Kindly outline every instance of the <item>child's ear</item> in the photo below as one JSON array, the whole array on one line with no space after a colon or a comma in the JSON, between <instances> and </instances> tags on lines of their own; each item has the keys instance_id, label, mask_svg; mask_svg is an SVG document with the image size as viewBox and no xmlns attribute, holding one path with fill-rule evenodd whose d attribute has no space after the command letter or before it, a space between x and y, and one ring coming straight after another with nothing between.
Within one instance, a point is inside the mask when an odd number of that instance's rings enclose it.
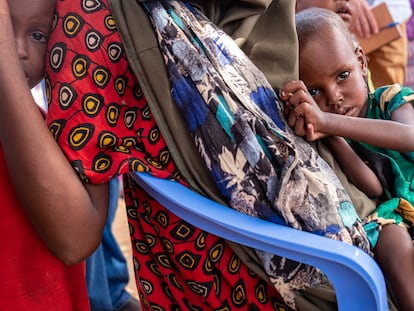
<instances>
[{"instance_id":1,"label":"child's ear","mask_svg":"<svg viewBox=\"0 0 414 311\"><path fill-rule=\"evenodd\" d=\"M368 74L368 66L367 57L364 52L360 45L355 48L355 54L360 65L361 71L363 72L364 76L367 76Z\"/></svg>"}]
</instances>

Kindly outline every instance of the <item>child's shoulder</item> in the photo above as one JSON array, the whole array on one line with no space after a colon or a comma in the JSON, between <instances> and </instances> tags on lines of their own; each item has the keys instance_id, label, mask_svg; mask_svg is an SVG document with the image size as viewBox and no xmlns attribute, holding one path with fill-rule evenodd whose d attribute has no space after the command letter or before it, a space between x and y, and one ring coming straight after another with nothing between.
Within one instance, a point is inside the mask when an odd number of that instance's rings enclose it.
<instances>
[{"instance_id":1,"label":"child's shoulder","mask_svg":"<svg viewBox=\"0 0 414 311\"><path fill-rule=\"evenodd\" d=\"M387 85L377 88L374 92L370 93L368 98L369 104L369 110L376 115L380 115L383 119L391 119L391 116L394 111L404 104L410 102L414 104L414 90L411 88L397 84Z\"/></svg>"}]
</instances>

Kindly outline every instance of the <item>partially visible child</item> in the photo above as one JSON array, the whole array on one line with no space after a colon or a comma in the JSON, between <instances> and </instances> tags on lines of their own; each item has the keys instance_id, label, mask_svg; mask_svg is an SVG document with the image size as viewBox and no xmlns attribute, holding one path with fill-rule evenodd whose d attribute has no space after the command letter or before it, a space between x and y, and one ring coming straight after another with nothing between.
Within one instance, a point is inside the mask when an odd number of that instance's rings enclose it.
<instances>
[{"instance_id":1,"label":"partially visible child","mask_svg":"<svg viewBox=\"0 0 414 311\"><path fill-rule=\"evenodd\" d=\"M370 69L372 73L372 80L375 88L396 83L403 84L407 71L407 59L408 40L406 24L412 13L411 5L409 0L361 0L361 8L359 18L356 24L355 33L362 38L369 38L374 35L380 30L377 22L371 10L374 7L382 3L387 5L394 22L398 23L400 29L401 37L388 43L368 54Z\"/></svg>"},{"instance_id":2,"label":"partially visible child","mask_svg":"<svg viewBox=\"0 0 414 311\"><path fill-rule=\"evenodd\" d=\"M89 310L88 298L85 285L83 264L67 266L50 253L30 222L28 217L25 213L9 172L10 165L15 159L7 158L3 149L7 144L2 139L0 153L0 187L1 191L0 226L1 247L2 255L0 271L0 279L2 284L0 288L0 310L28 310L41 311L48 310L71 311L83 311ZM32 88L42 80L48 37L51 30L55 5L55 0L10 0L9 4L15 36L16 47L28 84ZM42 157L42 146L39 144L37 153L32 157ZM10 79L14 79L14 73L9 72ZM0 14L0 18L4 19L4 15Z\"/></svg>"},{"instance_id":3,"label":"partially visible child","mask_svg":"<svg viewBox=\"0 0 414 311\"><path fill-rule=\"evenodd\" d=\"M332 11L339 15L345 23L350 32L352 33L358 20L360 12L360 0L350 0L346 1L330 0L296 0L296 12L311 8L316 7L327 9Z\"/></svg>"},{"instance_id":4,"label":"partially visible child","mask_svg":"<svg viewBox=\"0 0 414 311\"><path fill-rule=\"evenodd\" d=\"M370 196L378 198L382 202L365 227L375 226L378 230L378 236L371 236L375 257L382 268L392 294L399 310L414 310L414 291L411 281L414 277L414 247L407 228L412 227L413 221L410 215L414 210L414 192L411 186L414 179L414 92L410 89L395 85L379 88L374 93L369 94L366 81L367 65L365 54L360 47L355 48L351 35L342 19L328 10L314 8L302 11L296 15L296 24L299 41L299 76L301 80L287 83L282 90L281 97L286 103L286 112L289 124L295 129L295 133L306 137L310 141L324 139L349 179ZM364 144L364 148L379 153L390 161L394 178L389 189L357 155L343 137Z\"/></svg>"},{"instance_id":5,"label":"partially visible child","mask_svg":"<svg viewBox=\"0 0 414 311\"><path fill-rule=\"evenodd\" d=\"M296 12L299 12L303 10L316 7L317 8L322 8L330 10L338 14L345 23L347 27L351 34L355 33L355 29L359 24L359 18L361 11L361 0L350 0L346 1L330 0L296 0ZM374 90L374 86L372 82L372 78L369 69L368 71L367 79L370 92ZM357 38L353 34L352 38L354 42L355 46L358 46L358 42Z\"/></svg>"}]
</instances>

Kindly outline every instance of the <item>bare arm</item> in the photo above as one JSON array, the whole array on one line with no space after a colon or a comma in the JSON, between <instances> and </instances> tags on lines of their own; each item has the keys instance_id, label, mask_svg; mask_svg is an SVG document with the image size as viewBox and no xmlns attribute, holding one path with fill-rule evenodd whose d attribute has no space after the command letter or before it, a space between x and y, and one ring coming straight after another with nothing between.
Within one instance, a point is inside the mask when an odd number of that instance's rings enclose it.
<instances>
[{"instance_id":1,"label":"bare arm","mask_svg":"<svg viewBox=\"0 0 414 311\"><path fill-rule=\"evenodd\" d=\"M329 113L324 113L324 120L317 125L305 115L305 121L309 129L315 133L320 132L326 135L335 135L366 143L375 146L386 149L390 149L405 153L414 151L414 125L406 124L393 120L378 120L356 117L352 117ZM298 113L306 115L309 106L305 105L296 110ZM309 134L307 139L314 140L314 134ZM412 118L414 118L414 110L412 109Z\"/></svg>"},{"instance_id":2,"label":"bare arm","mask_svg":"<svg viewBox=\"0 0 414 311\"><path fill-rule=\"evenodd\" d=\"M108 195L108 184L84 186L49 132L32 96L16 52L13 31L6 0L0 0L0 93L2 97L0 107L0 141L3 149L13 185L25 211L46 245L53 254L66 263L72 264L81 261L91 254L99 244L107 213Z\"/></svg>"},{"instance_id":3,"label":"bare arm","mask_svg":"<svg viewBox=\"0 0 414 311\"><path fill-rule=\"evenodd\" d=\"M317 104L307 90L302 81L294 81L285 85L284 91L281 95L281 99L287 101L286 111L288 112L288 121L289 125L294 127L296 134L306 136L309 141L313 141L328 136L339 136L362 142L385 149L390 149L405 153L414 151L414 110L411 103L406 103L395 110L392 116L392 120L379 120L348 116L330 113L321 111ZM299 122L295 118L300 115Z\"/></svg>"},{"instance_id":4,"label":"bare arm","mask_svg":"<svg viewBox=\"0 0 414 311\"><path fill-rule=\"evenodd\" d=\"M330 150L350 182L352 183L369 197L374 198L380 197L383 193L383 188L377 176L359 156L354 151L350 146L343 138L335 136L331 136L324 139L325 144Z\"/></svg>"}]
</instances>

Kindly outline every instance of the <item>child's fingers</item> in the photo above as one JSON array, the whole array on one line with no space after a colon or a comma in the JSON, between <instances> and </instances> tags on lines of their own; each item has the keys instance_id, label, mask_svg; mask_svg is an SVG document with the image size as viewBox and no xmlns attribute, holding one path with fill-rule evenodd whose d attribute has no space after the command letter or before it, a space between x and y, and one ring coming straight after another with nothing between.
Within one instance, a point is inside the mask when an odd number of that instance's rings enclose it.
<instances>
[{"instance_id":1,"label":"child's fingers","mask_svg":"<svg viewBox=\"0 0 414 311\"><path fill-rule=\"evenodd\" d=\"M299 115L296 115L296 119L294 129L294 133L299 136L306 136L305 120L303 116Z\"/></svg>"},{"instance_id":2,"label":"child's fingers","mask_svg":"<svg viewBox=\"0 0 414 311\"><path fill-rule=\"evenodd\" d=\"M278 95L282 100L287 100L291 98L293 96L299 91L306 91L307 89L302 81L298 80L300 81L291 81L286 83L280 91Z\"/></svg>"},{"instance_id":3,"label":"child's fingers","mask_svg":"<svg viewBox=\"0 0 414 311\"><path fill-rule=\"evenodd\" d=\"M307 123L306 126L306 136L307 140L311 142L315 140L315 134L313 124L309 123Z\"/></svg>"},{"instance_id":4,"label":"child's fingers","mask_svg":"<svg viewBox=\"0 0 414 311\"><path fill-rule=\"evenodd\" d=\"M285 112L287 120L287 123L293 128L294 128L297 120L296 113L291 109L287 109Z\"/></svg>"},{"instance_id":5,"label":"child's fingers","mask_svg":"<svg viewBox=\"0 0 414 311\"><path fill-rule=\"evenodd\" d=\"M306 126L306 139L310 142L316 141L329 136L329 135L323 132L317 131L312 123L307 123Z\"/></svg>"},{"instance_id":6,"label":"child's fingers","mask_svg":"<svg viewBox=\"0 0 414 311\"><path fill-rule=\"evenodd\" d=\"M0 0L0 16L4 16L8 17L9 15L9 8L7 0Z\"/></svg>"}]
</instances>

